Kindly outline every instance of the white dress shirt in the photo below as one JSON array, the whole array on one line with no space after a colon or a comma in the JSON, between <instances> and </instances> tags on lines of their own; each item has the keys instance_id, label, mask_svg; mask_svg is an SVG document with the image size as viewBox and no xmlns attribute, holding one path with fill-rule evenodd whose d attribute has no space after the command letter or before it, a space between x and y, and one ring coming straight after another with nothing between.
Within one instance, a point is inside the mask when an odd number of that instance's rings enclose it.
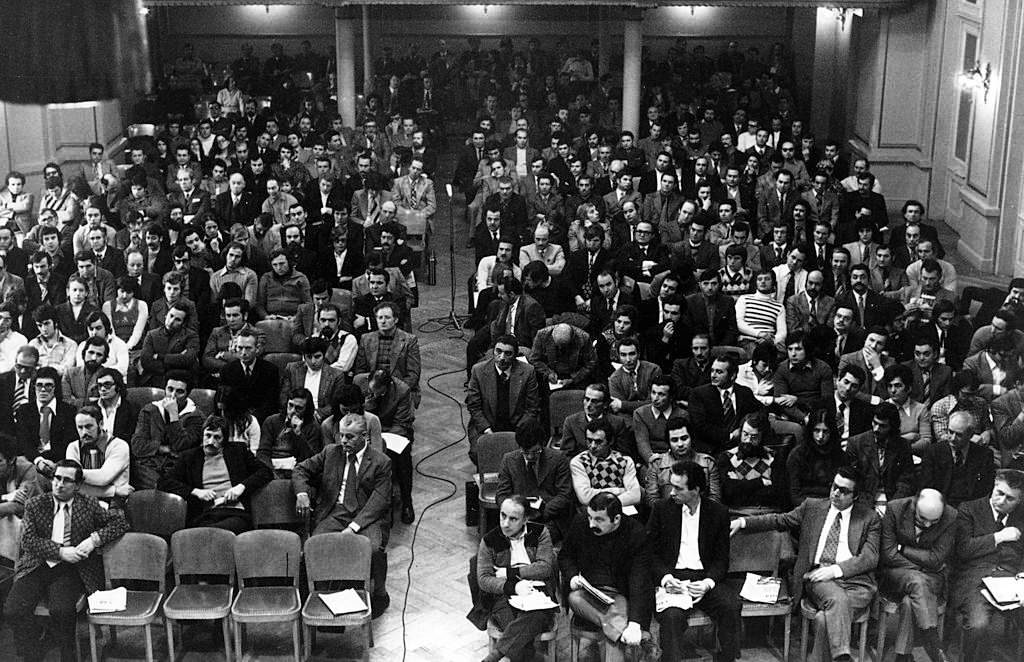
<instances>
[{"instance_id":1,"label":"white dress shirt","mask_svg":"<svg viewBox=\"0 0 1024 662\"><path fill-rule=\"evenodd\" d=\"M842 517L841 521L839 542L834 563L838 564L852 558L849 542L849 534L850 518L852 514L852 506L842 511L831 504L822 528L814 558L815 564L819 564L828 536L836 516Z\"/></svg>"},{"instance_id":2,"label":"white dress shirt","mask_svg":"<svg viewBox=\"0 0 1024 662\"><path fill-rule=\"evenodd\" d=\"M698 545L700 510L699 502L692 512L685 504L681 509L681 518L679 551L675 565L675 569L702 570L705 568L700 559Z\"/></svg>"}]
</instances>

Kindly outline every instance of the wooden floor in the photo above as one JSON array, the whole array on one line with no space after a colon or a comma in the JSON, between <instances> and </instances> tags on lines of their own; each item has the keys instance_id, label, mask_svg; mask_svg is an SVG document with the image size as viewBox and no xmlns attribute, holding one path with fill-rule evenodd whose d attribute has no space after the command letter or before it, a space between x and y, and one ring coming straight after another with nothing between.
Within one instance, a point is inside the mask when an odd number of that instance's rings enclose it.
<instances>
[{"instance_id":1,"label":"wooden floor","mask_svg":"<svg viewBox=\"0 0 1024 662\"><path fill-rule=\"evenodd\" d=\"M414 311L423 362L422 382L423 396L416 423L414 498L418 520L410 527L396 522L389 545L389 577L390 609L373 623L375 646L369 653L373 662L455 662L481 660L487 653L486 634L475 629L464 616L471 607L466 577L468 559L476 550L476 529L464 527L465 496L464 483L471 475L464 430L468 417L462 405L463 397L465 342L460 333L440 328L449 311L448 203L442 182L450 181L451 159L444 159L435 186L438 196L434 246L438 256L438 282L434 287L420 283L421 307ZM250 629L244 646L246 660L282 662L291 659L290 631L284 627L269 626ZM219 628L198 624L185 628L183 659L192 662L224 659ZM362 659L361 640L356 633L319 634L314 654L316 660ZM782 627L777 623L772 651L767 645L763 624L747 625L742 659L758 661L779 660L775 650L781 651ZM471 249L465 248L466 229L456 220L456 312L466 314L465 282L474 267ZM139 631L124 631L117 646L107 647L106 660L145 659L143 639ZM0 660L13 659L9 629L0 629ZM157 659L167 659L166 638L161 624L154 632ZM792 660L798 658L799 621L793 620ZM558 659L569 660L568 636L559 637ZM698 646L693 652L693 658L711 659L708 650ZM708 633L695 632L694 643L707 645ZM456 219L462 219L462 204L455 206ZM180 636L176 638L179 657L183 648ZM55 650L46 659L60 659ZM433 318L443 319L441 324L427 321ZM919 649L917 660L926 659ZM891 647L885 659L892 659Z\"/></svg>"}]
</instances>

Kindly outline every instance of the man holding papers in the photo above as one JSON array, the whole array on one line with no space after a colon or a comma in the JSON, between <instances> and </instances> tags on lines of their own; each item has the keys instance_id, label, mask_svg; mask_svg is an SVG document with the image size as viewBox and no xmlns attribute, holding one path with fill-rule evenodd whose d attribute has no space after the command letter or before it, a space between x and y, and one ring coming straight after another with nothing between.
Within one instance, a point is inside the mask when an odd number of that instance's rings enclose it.
<instances>
[{"instance_id":1,"label":"man holding papers","mask_svg":"<svg viewBox=\"0 0 1024 662\"><path fill-rule=\"evenodd\" d=\"M959 534L956 545L958 561L955 574L951 581L950 601L958 616L964 633L963 650L971 651L972 659L986 660L986 647L993 637L984 635L994 610L980 592L983 578L993 576L1012 576L1024 569L1024 541L1021 536L1024 525L1024 510L1020 506L1024 491L1024 471L1004 469L996 472L993 490L989 497L969 501L960 505L958 517Z\"/></svg>"},{"instance_id":2,"label":"man holding papers","mask_svg":"<svg viewBox=\"0 0 1024 662\"><path fill-rule=\"evenodd\" d=\"M673 594L687 593L700 609L709 615L717 625L721 649L716 656L716 661L732 661L739 657L740 612L741 604L734 590L724 583L728 567L730 547L728 509L720 504L703 498L708 490L706 473L701 466L690 460L672 464L670 476L671 495L654 503L647 527L653 579L658 582L658 590ZM682 638L688 624L688 614L680 608L670 607L656 614L660 624L660 641L663 662L680 662L683 658Z\"/></svg>"},{"instance_id":3,"label":"man holding papers","mask_svg":"<svg viewBox=\"0 0 1024 662\"><path fill-rule=\"evenodd\" d=\"M562 576L568 579L570 592L568 599L570 607L578 619L598 625L608 640L604 648L604 662L624 662L628 648L643 645L649 648L651 644L649 629L654 598L651 582L648 546L644 528L635 518L624 516L620 499L610 492L597 492L589 501L585 513L578 514L570 528L559 557Z\"/></svg>"},{"instance_id":4,"label":"man holding papers","mask_svg":"<svg viewBox=\"0 0 1024 662\"><path fill-rule=\"evenodd\" d=\"M879 580L881 593L898 604L907 595L911 602L911 611L902 611L895 644L898 662L911 662L914 637L914 626L920 629L920 641L932 662L946 661L938 634L938 606L946 581L947 565L955 540L956 510L946 504L943 495L937 490L925 488L915 496L889 501L882 523Z\"/></svg>"},{"instance_id":5,"label":"man holding papers","mask_svg":"<svg viewBox=\"0 0 1024 662\"><path fill-rule=\"evenodd\" d=\"M484 662L517 662L533 659L532 644L536 636L543 632L550 626L553 614L550 610L521 611L508 604L512 596L525 596L536 591L544 592L544 586L553 581L555 557L550 536L544 525L526 520L529 506L524 496L513 494L501 501L499 527L490 531L481 539L477 555L477 580L481 591L490 597L489 618L501 628L503 633L494 650L484 658Z\"/></svg>"},{"instance_id":6,"label":"man holding papers","mask_svg":"<svg viewBox=\"0 0 1024 662\"><path fill-rule=\"evenodd\" d=\"M72 662L75 658L76 601L84 594L103 588L103 568L101 555L96 551L120 537L129 529L122 510L104 508L94 497L79 493L84 481L83 469L77 461L65 459L56 463L51 483L52 493L39 495L29 500L25 507L21 555L17 563L14 580L4 608L4 616L12 631L18 655L27 660L41 660L46 651L41 644L33 612L37 603L44 602L50 610L51 630L60 645L62 662Z\"/></svg>"}]
</instances>

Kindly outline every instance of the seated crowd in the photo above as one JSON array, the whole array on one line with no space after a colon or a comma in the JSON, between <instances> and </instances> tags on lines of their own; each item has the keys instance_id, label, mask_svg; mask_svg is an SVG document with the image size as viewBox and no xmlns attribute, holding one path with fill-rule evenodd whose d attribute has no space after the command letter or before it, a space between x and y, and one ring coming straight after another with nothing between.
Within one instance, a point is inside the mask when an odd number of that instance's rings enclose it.
<instances>
[{"instance_id":1,"label":"seated crowd","mask_svg":"<svg viewBox=\"0 0 1024 662\"><path fill-rule=\"evenodd\" d=\"M309 517L311 532L350 531L372 541L373 614L386 610L387 547L396 482L402 523L414 522L411 454L422 364L411 315L419 300L417 236L432 231L439 142L447 119L468 119L473 126L453 157L475 259L466 360L469 455L475 465L493 433L513 432L517 446L496 466L499 526L482 536L470 579L482 612L505 631L488 661L530 659L534 637L550 627L552 613L517 611L511 596L544 586L604 636L606 660L656 648L650 625L657 618L663 660L681 660L687 613L658 603L689 598L719 625L719 660L740 657L740 598L728 575L730 536L779 529L799 535L789 595L815 609L816 655L850 659L850 623L881 594L913 606L899 630L896 653L908 659L916 626L930 660L945 659L937 606L948 603L971 651L984 651L991 610L979 592L980 578L1023 571L1024 417L1024 278L973 318L923 204L911 199L893 220L868 160L841 155L841 140L818 141L793 107L785 55L730 48L717 60L677 42L666 63L645 63L644 119L638 136L625 130L608 73L595 76L587 53L548 55L531 39L527 51L484 51L471 39L469 51L383 61L384 80L351 128L321 110L317 98L301 99L298 114L270 112L234 88L271 90L290 69L279 47L264 68L244 49L225 94L190 126L172 116L157 137L129 141L124 167L111 167L101 144L90 146L90 161L66 178L61 164L47 163L37 205L21 173L10 172L0 199L0 463L6 483L0 514L0 550L22 549L4 615L25 621L48 589L62 657L73 656L74 598L102 584L95 551L128 529L122 510L135 490L157 489L186 498L188 524L242 532L252 527L251 497L273 479L290 479L299 516ZM28 626L16 628L19 651L31 659L40 640ZM740 83L734 97L709 82L724 71ZM481 107L457 108L445 98L481 98ZM590 586L607 593L610 605L594 603ZM300 70L319 62L305 49Z\"/></svg>"}]
</instances>

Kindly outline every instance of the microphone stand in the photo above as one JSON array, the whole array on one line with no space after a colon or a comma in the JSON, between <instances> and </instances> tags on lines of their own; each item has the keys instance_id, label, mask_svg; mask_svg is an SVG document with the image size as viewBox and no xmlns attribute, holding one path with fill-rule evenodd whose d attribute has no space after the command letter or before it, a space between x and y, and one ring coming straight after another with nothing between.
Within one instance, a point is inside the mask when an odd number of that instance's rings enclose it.
<instances>
[{"instance_id":1,"label":"microphone stand","mask_svg":"<svg viewBox=\"0 0 1024 662\"><path fill-rule=\"evenodd\" d=\"M456 288L455 243L454 230L455 226L452 200L453 192L451 184L445 184L445 189L449 199L449 249L450 283L450 309L448 315L444 317L434 318L427 321L441 325L439 331L453 331L463 333L463 325L455 310Z\"/></svg>"}]
</instances>

